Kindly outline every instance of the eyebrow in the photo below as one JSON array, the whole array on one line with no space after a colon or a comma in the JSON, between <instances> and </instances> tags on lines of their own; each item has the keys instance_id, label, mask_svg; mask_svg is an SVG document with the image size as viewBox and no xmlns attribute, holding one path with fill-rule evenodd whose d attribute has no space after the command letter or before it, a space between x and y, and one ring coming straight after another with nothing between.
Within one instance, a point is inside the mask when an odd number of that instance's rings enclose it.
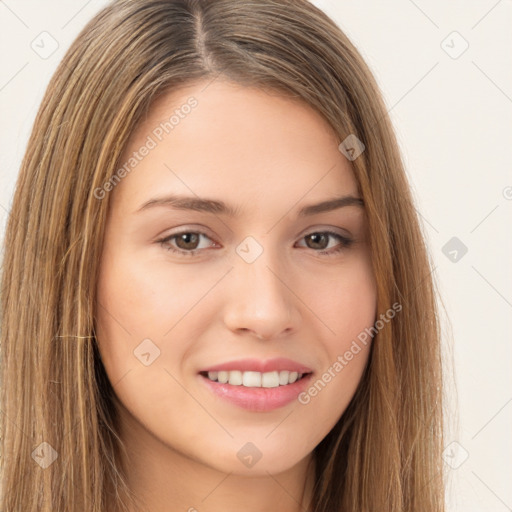
<instances>
[{"instance_id":1,"label":"eyebrow","mask_svg":"<svg viewBox=\"0 0 512 512\"><path fill-rule=\"evenodd\" d=\"M231 206L222 201L213 199L188 196L169 195L164 197L159 197L151 199L144 203L136 212L143 211L155 207L167 207L182 210L188 210L204 212L216 214L223 214L232 217L237 217L240 213L240 209ZM364 207L363 199L349 195L323 201L319 203L305 206L299 210L298 216L303 217L330 211L344 207L353 206Z\"/></svg>"}]
</instances>

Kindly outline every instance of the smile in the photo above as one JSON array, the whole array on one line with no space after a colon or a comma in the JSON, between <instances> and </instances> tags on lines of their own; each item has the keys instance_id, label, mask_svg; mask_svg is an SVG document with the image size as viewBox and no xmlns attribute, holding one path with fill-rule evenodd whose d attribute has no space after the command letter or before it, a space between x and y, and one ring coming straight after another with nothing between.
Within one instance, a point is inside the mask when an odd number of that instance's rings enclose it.
<instances>
[{"instance_id":1,"label":"smile","mask_svg":"<svg viewBox=\"0 0 512 512\"><path fill-rule=\"evenodd\" d=\"M201 373L213 382L218 382L223 384L227 383L234 386L242 386L252 388L273 388L292 384L302 378L304 374L292 371L282 370L284 371L273 371L264 373L253 371L246 371L235 370L231 371L213 371Z\"/></svg>"},{"instance_id":2,"label":"smile","mask_svg":"<svg viewBox=\"0 0 512 512\"><path fill-rule=\"evenodd\" d=\"M298 397L310 384L313 373L299 374L295 372L267 372L263 373L250 371L245 372L235 371L221 371L217 372L216 378L229 379L224 383L213 379L215 372L201 373L197 376L201 382L215 397L221 401L252 412L269 412L286 406L296 401ZM233 382L242 382L234 385L229 382L230 377ZM286 385L279 382L285 382L286 377ZM244 380L248 385L244 385ZM267 386L260 385L265 383Z\"/></svg>"}]
</instances>

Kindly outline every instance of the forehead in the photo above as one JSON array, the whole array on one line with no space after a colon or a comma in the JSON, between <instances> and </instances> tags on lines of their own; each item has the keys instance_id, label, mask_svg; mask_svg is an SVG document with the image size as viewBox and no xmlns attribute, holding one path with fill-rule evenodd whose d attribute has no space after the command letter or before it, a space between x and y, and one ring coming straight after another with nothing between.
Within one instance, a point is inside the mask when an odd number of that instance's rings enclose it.
<instances>
[{"instance_id":1,"label":"forehead","mask_svg":"<svg viewBox=\"0 0 512 512\"><path fill-rule=\"evenodd\" d=\"M338 149L339 140L327 121L314 109L299 99L286 96L280 92L247 87L217 79L175 89L158 98L136 128L121 158L121 166L132 160L133 168L116 188L115 194L140 203L151 194L168 192L223 197L230 196L230 203L270 200L297 201L306 194L308 199L325 198L326 194L357 194L357 185L350 164Z\"/></svg>"}]
</instances>

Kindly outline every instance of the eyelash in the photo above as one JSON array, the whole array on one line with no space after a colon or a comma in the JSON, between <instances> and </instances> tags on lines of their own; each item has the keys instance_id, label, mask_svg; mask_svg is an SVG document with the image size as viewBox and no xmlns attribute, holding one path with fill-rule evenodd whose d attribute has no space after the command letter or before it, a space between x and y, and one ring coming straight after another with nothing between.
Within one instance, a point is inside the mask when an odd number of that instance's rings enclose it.
<instances>
[{"instance_id":1,"label":"eyelash","mask_svg":"<svg viewBox=\"0 0 512 512\"><path fill-rule=\"evenodd\" d=\"M323 231L314 231L305 235L302 239L315 234L320 234L333 236L339 240L340 244L333 249L327 250L315 251L313 248L313 251L326 256L333 256L345 249L347 249L353 244L354 240L329 230L325 230ZM193 256L198 252L202 251L204 249L195 249L188 251L173 247L168 243L172 240L184 234L195 234L202 235L209 238L205 233L197 231L184 231L170 235L157 241L165 250L185 256Z\"/></svg>"}]
</instances>

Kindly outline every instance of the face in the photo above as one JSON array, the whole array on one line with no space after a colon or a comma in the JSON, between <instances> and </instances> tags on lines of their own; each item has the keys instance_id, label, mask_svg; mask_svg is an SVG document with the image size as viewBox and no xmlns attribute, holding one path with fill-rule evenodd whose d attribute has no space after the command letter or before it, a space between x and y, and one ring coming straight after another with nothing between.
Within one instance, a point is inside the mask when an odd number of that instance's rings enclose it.
<instances>
[{"instance_id":1,"label":"face","mask_svg":"<svg viewBox=\"0 0 512 512\"><path fill-rule=\"evenodd\" d=\"M325 208L304 208L345 197L360 198L350 163L338 149L340 141L320 115L304 103L273 93L216 80L182 88L158 99L130 139L122 160L121 180L102 188L112 194L97 291L96 330L102 360L119 402L122 428L130 427L159 446L159 456L177 454L220 471L255 475L285 471L307 457L338 421L355 392L368 358L370 343L354 348L354 341L376 318L376 286L372 270L364 207L349 198Z\"/></svg>"}]
</instances>

